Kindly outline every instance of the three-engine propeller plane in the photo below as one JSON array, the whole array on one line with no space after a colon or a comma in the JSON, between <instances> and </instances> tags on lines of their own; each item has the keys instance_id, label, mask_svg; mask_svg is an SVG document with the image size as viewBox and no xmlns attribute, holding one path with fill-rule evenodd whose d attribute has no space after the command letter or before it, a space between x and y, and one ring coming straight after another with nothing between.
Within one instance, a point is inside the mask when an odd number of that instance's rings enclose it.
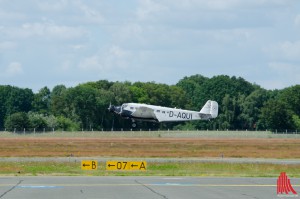
<instances>
[{"instance_id":1,"label":"three-engine propeller plane","mask_svg":"<svg viewBox=\"0 0 300 199\"><path fill-rule=\"evenodd\" d=\"M108 110L113 113L117 114L126 119L131 119L133 123L132 124L133 127L137 127L135 121L139 120L143 121L158 122L176 122L181 121L204 120L209 120L218 117L218 103L209 99L199 112L195 111L178 109L176 108L172 108L152 105L136 103L125 103L120 106L115 106L110 104Z\"/></svg>"}]
</instances>

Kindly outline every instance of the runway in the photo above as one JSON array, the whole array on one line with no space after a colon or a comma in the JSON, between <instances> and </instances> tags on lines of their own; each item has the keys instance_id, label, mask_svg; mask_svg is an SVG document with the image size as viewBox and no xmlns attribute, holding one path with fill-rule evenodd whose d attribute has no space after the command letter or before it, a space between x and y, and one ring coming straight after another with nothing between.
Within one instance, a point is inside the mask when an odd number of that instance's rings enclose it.
<instances>
[{"instance_id":1,"label":"runway","mask_svg":"<svg viewBox=\"0 0 300 199\"><path fill-rule=\"evenodd\" d=\"M94 199L128 199L181 199L183 198L188 199L211 198L217 199L229 198L233 199L250 198L278 198L276 191L277 187L277 178L234 178L200 177L110 177L90 177L86 176L82 177L51 177L45 176L41 177L0 177L0 199L13 199L17 198L28 199L39 198L48 199L52 198L77 199L85 198ZM291 183L295 190L300 194L300 178L291 178ZM296 194L291 197L298 197Z\"/></svg>"}]
</instances>

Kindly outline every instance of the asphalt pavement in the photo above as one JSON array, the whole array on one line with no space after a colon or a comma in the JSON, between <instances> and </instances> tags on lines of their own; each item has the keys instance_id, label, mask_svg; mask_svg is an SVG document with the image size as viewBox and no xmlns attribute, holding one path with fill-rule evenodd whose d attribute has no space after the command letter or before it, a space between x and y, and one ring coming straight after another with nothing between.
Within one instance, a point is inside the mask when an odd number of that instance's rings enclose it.
<instances>
[{"instance_id":1,"label":"asphalt pavement","mask_svg":"<svg viewBox=\"0 0 300 199\"><path fill-rule=\"evenodd\" d=\"M60 177L39 176L35 177L0 177L0 199L17 199L15 198L29 199L39 198L46 199L54 198L75 199L79 198L98 199L142 199L189 199L210 198L219 199L228 198L232 199L251 198L276 198L289 197L298 198L298 195L290 193L286 195L277 195L277 178L230 178L208 177L130 177L126 176L118 177L107 176L101 177L91 177L87 176L75 177L70 177L62 176ZM297 193L300 193L300 178L291 178L291 184Z\"/></svg>"}]
</instances>

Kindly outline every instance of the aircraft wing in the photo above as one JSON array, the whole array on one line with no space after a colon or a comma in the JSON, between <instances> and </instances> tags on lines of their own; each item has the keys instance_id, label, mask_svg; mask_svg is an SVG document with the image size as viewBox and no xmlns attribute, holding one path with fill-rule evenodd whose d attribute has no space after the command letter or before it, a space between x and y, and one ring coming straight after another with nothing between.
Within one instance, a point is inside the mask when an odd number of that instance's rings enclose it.
<instances>
[{"instance_id":1,"label":"aircraft wing","mask_svg":"<svg viewBox=\"0 0 300 199\"><path fill-rule=\"evenodd\" d=\"M162 115L158 114L157 115L154 111L153 115L154 114L156 119L157 119L158 122L161 122L165 120L164 116L163 118Z\"/></svg>"},{"instance_id":2,"label":"aircraft wing","mask_svg":"<svg viewBox=\"0 0 300 199\"><path fill-rule=\"evenodd\" d=\"M157 119L153 109L148 107L142 106L141 106L137 108L136 109L132 114L132 116L139 118L152 119Z\"/></svg>"}]
</instances>

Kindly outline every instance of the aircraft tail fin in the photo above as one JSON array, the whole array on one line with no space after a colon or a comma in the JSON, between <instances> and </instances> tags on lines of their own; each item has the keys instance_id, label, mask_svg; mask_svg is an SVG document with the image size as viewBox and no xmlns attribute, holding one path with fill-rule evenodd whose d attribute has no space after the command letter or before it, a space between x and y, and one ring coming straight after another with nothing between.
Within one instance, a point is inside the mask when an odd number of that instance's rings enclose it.
<instances>
[{"instance_id":1,"label":"aircraft tail fin","mask_svg":"<svg viewBox=\"0 0 300 199\"><path fill-rule=\"evenodd\" d=\"M216 118L218 115L218 103L215 101L211 101L211 106L210 113L212 118Z\"/></svg>"},{"instance_id":2,"label":"aircraft tail fin","mask_svg":"<svg viewBox=\"0 0 300 199\"><path fill-rule=\"evenodd\" d=\"M200 111L200 114L208 119L212 118L216 118L218 115L218 103L216 101L208 100L205 105L204 105Z\"/></svg>"}]
</instances>

